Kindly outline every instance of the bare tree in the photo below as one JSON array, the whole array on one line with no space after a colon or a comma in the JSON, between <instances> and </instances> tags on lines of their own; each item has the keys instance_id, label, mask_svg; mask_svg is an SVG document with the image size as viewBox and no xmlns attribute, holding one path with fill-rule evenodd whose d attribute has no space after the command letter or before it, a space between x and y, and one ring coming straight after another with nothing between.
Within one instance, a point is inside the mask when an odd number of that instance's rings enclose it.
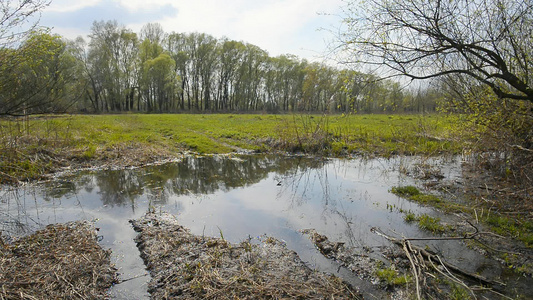
<instances>
[{"instance_id":1,"label":"bare tree","mask_svg":"<svg viewBox=\"0 0 533 300\"><path fill-rule=\"evenodd\" d=\"M348 54L348 62L354 62L374 65L389 76L403 75L413 79L428 79L445 75L456 74L469 77L488 87L500 98L519 100L533 103L533 0L395 0L349 0L345 8L344 27L339 36L343 52Z\"/></svg>"},{"instance_id":2,"label":"bare tree","mask_svg":"<svg viewBox=\"0 0 533 300\"><path fill-rule=\"evenodd\" d=\"M51 0L2 0L0 3L0 9L1 13L0 18L0 47L5 47L14 41L23 39L27 33L32 32L38 24L39 20L38 16L41 10L50 4Z\"/></svg>"}]
</instances>

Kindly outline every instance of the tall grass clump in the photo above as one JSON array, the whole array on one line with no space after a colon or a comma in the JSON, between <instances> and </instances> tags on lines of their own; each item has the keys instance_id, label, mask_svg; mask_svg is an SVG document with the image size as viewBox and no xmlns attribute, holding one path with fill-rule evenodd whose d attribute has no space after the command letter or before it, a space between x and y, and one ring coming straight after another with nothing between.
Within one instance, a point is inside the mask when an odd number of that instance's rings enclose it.
<instances>
[{"instance_id":1,"label":"tall grass clump","mask_svg":"<svg viewBox=\"0 0 533 300\"><path fill-rule=\"evenodd\" d=\"M280 137L280 149L290 152L329 154L332 148L333 138L330 132L329 120L326 115L319 116L311 115L292 115L291 119L285 119L284 122L279 125Z\"/></svg>"},{"instance_id":2,"label":"tall grass clump","mask_svg":"<svg viewBox=\"0 0 533 300\"><path fill-rule=\"evenodd\" d=\"M58 163L55 150L62 148L65 143L69 138L69 119L57 119L45 116L35 117L24 116L26 117L15 117L0 119L0 183L16 183L22 180L27 180L39 178L51 170L53 165Z\"/></svg>"}]
</instances>

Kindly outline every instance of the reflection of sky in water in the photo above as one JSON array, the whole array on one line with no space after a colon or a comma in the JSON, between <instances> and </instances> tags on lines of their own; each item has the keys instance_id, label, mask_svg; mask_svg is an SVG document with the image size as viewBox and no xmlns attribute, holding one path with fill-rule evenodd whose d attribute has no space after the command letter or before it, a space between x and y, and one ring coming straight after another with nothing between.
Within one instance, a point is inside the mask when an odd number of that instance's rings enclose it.
<instances>
[{"instance_id":1,"label":"reflection of sky in water","mask_svg":"<svg viewBox=\"0 0 533 300\"><path fill-rule=\"evenodd\" d=\"M419 213L431 211L392 195L389 191L392 186L413 184L413 180L398 173L399 166L411 166L415 158L359 160L324 160L304 158L268 157L244 157L240 159L215 158L189 158L181 163L148 167L144 169L85 173L63 178L52 183L26 187L11 191L4 190L0 200L2 229L15 234L51 223L85 219L96 219L96 226L100 228L99 234L103 236L102 245L113 250L113 257L124 279L145 273L133 239L136 235L127 220L142 216L150 207L156 211L167 211L175 215L180 223L198 235L221 236L232 242L240 242L247 238L266 234L284 241L311 265L333 272L335 268L316 251L307 238L297 231L312 228L336 241L343 241L355 247L389 245L381 238L369 232L371 227L379 227L387 232L412 237L427 236L414 225L406 224L398 208ZM146 289L147 276L118 285L112 293L119 298L140 297ZM458 162L452 162L445 174L453 179L458 176Z\"/></svg>"}]
</instances>

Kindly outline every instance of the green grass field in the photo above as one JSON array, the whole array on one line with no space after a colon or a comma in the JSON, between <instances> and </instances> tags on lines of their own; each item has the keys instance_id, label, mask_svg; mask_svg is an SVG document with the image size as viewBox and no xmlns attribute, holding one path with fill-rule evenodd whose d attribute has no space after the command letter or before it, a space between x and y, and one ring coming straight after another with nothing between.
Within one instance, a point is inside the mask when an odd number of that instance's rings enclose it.
<instances>
[{"instance_id":1,"label":"green grass field","mask_svg":"<svg viewBox=\"0 0 533 300\"><path fill-rule=\"evenodd\" d=\"M187 151L205 154L231 153L242 149L263 152L283 151L330 156L343 156L356 154L388 156L396 154L412 154L433 155L459 153L464 147L464 137L457 137L461 123L458 116L432 115L334 115L330 116L316 115L205 114L125 114L121 115L83 115L36 117L27 119L0 121L1 138L0 153L2 160L0 164L0 175L17 178L31 178L47 171L54 159L68 165L68 160L89 162L123 154L126 149L135 150L138 156L169 156ZM143 149L151 150L143 154ZM119 154L110 155L114 151Z\"/></svg>"},{"instance_id":2,"label":"green grass field","mask_svg":"<svg viewBox=\"0 0 533 300\"><path fill-rule=\"evenodd\" d=\"M433 115L427 116L400 116L388 115L344 116L288 115L183 115L112 115L78 116L59 118L46 122L53 122L55 127L63 128L65 139L71 142L71 146L91 145L98 148L123 143L134 143L158 145L175 151L186 150L202 153L224 153L231 152L237 147L246 149L267 151L276 150L298 151L312 153L323 153L334 156L348 152L373 153L388 155L392 153L407 154L434 154L456 152L462 147L457 143L453 142L452 131L456 118ZM324 147L316 147L317 143Z\"/></svg>"}]
</instances>

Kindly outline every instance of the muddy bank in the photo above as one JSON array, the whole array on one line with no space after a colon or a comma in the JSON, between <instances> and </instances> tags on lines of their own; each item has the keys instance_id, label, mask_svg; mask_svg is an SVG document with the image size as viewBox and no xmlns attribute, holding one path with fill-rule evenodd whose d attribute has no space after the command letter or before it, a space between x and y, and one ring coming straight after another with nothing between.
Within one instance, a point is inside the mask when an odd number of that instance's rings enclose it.
<instances>
[{"instance_id":1,"label":"muddy bank","mask_svg":"<svg viewBox=\"0 0 533 300\"><path fill-rule=\"evenodd\" d=\"M376 290L374 293L379 293L378 297L393 299L413 299L417 297L405 286L411 280L408 263L398 259L399 253L392 248L384 247L381 255L382 260L371 257L372 250L369 248L358 249L350 246L346 246L344 242L333 242L325 235L319 233L314 229L306 229L301 231L303 234L308 236L320 253L327 258L335 261L350 271L361 279L368 282L373 285Z\"/></svg>"},{"instance_id":2,"label":"muddy bank","mask_svg":"<svg viewBox=\"0 0 533 300\"><path fill-rule=\"evenodd\" d=\"M152 276L149 286L149 291L153 299L255 299L259 298L276 299L288 298L307 299L356 299L361 298L357 291L337 277L320 273L312 270L301 261L295 252L288 250L282 242L270 237L244 241L239 244L232 244L224 240L222 231L220 239L193 235L176 220L172 215L164 213L160 214L150 213L139 220L132 221L134 228L139 234L136 240L143 259Z\"/></svg>"},{"instance_id":3,"label":"muddy bank","mask_svg":"<svg viewBox=\"0 0 533 300\"><path fill-rule=\"evenodd\" d=\"M133 143L122 144L94 149L88 147L77 149L61 146L45 148L25 149L27 145L21 146L21 151L13 153L0 149L0 180L0 184L15 185L27 182L52 179L66 174L84 170L122 169L132 167L141 167L153 164L161 164L178 160L190 153L184 150L173 152L158 145L146 145L146 144Z\"/></svg>"},{"instance_id":4,"label":"muddy bank","mask_svg":"<svg viewBox=\"0 0 533 300\"><path fill-rule=\"evenodd\" d=\"M92 223L86 222L72 222L74 223L49 225L44 229L10 243L0 239L0 299L108 299L107 291L117 280L116 269L110 264L110 251L104 250L98 245L96 231Z\"/></svg>"},{"instance_id":5,"label":"muddy bank","mask_svg":"<svg viewBox=\"0 0 533 300\"><path fill-rule=\"evenodd\" d=\"M384 247L378 251L380 259L372 258L370 249L360 249L348 246L341 242L333 242L326 236L319 233L313 229L302 230L302 234L306 234L320 252L327 258L335 261L362 279L371 282L377 288L387 293L387 297L391 299L478 299L527 299L527 288L518 288L510 282L502 282L502 275L487 277L477 272L471 272L462 266L449 263L447 259L427 245L423 247L413 244L409 238L398 238L385 234L378 228L371 228L373 233L383 237L391 243L391 247ZM521 277L526 287L532 281ZM470 236L464 236L457 239L471 240Z\"/></svg>"}]
</instances>

